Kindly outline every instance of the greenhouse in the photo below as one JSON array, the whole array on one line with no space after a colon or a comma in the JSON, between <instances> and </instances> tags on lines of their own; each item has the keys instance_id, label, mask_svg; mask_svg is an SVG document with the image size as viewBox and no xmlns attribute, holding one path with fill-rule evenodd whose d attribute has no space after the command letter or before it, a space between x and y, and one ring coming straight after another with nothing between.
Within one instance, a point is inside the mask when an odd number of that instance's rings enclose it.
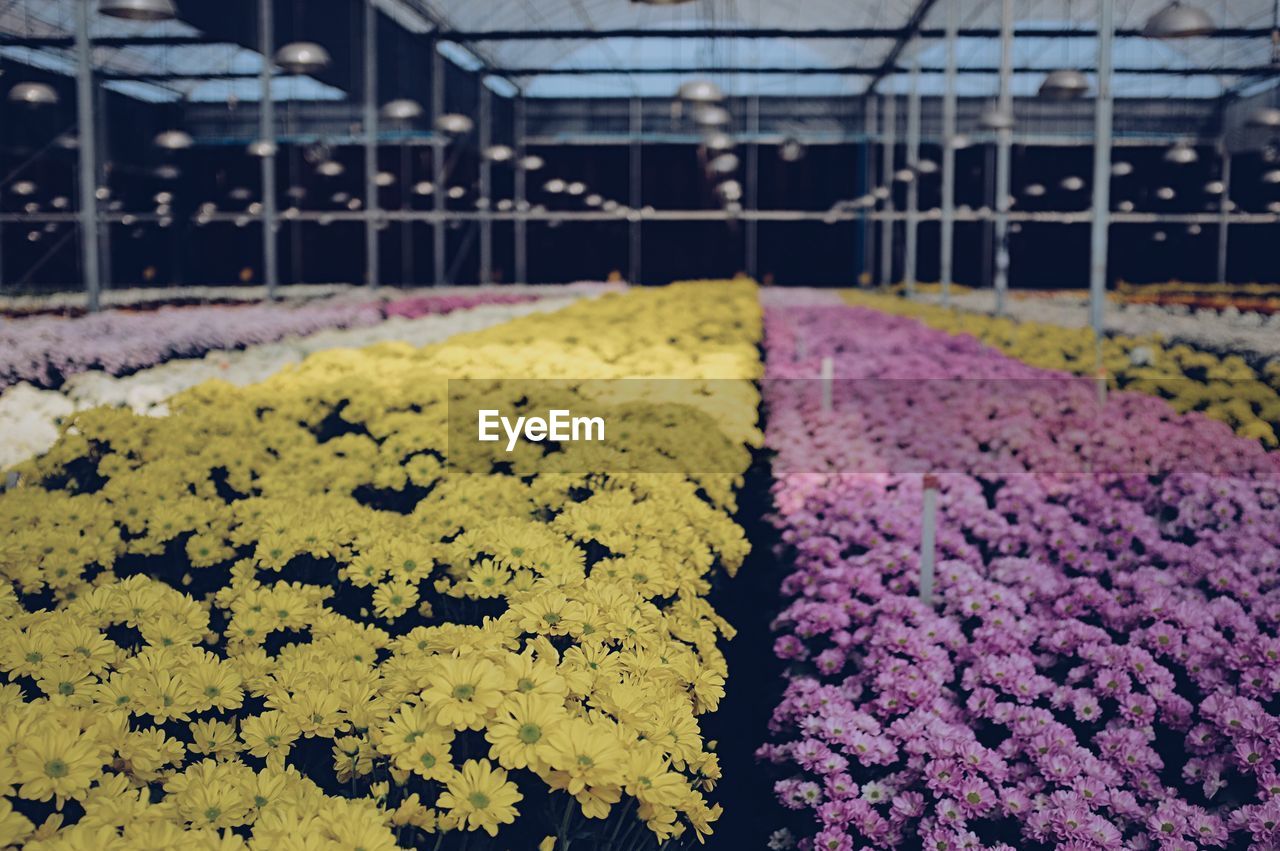
<instances>
[{"instance_id":1,"label":"greenhouse","mask_svg":"<svg viewBox=\"0 0 1280 851\"><path fill-rule=\"evenodd\" d=\"M1280 849L1280 142L1280 0L0 0L0 848L259 851L741 851L1172 851Z\"/></svg>"}]
</instances>

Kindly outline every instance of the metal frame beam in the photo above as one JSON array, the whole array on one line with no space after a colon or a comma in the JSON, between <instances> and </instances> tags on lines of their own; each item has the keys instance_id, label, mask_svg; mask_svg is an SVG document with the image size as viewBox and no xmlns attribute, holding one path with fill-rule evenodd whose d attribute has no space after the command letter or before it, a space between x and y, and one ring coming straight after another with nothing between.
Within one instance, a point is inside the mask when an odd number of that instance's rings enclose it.
<instances>
[{"instance_id":1,"label":"metal frame beam","mask_svg":"<svg viewBox=\"0 0 1280 851\"><path fill-rule=\"evenodd\" d=\"M782 38L801 40L853 40L882 39L905 40L915 39L942 40L948 36L945 28L913 27L909 24L904 27L811 28L764 28L718 27L680 28L665 27L643 28L617 28L585 31L581 29L499 29L480 31L440 30L437 35L440 39L457 42L592 40L613 38L668 39ZM1092 39L1098 36L1097 30L1058 27L1028 28L1016 30L1017 37L1034 37ZM1238 39L1269 38L1272 31L1270 27L1233 27L1220 29L1203 37L1214 39ZM963 38L1000 38L999 28L962 28L958 35ZM1116 30L1117 38L1145 38L1140 28ZM937 0L924 0L925 14ZM918 20L922 22L925 17L920 13Z\"/></svg>"},{"instance_id":2,"label":"metal frame beam","mask_svg":"<svg viewBox=\"0 0 1280 851\"><path fill-rule=\"evenodd\" d=\"M929 13L936 4L938 0L919 0L905 26L887 55L868 83L864 94L872 93L881 81L897 70L898 63L907 47L920 31Z\"/></svg>"},{"instance_id":3,"label":"metal frame beam","mask_svg":"<svg viewBox=\"0 0 1280 851\"><path fill-rule=\"evenodd\" d=\"M96 10L96 3L82 0L76 6L76 49L77 59L76 92L77 121L79 132L79 214L83 270L87 295L88 311L95 312L99 311L101 282L99 247L99 225L96 192L97 173L94 110L94 74L92 64L92 45L90 41L90 19Z\"/></svg>"},{"instance_id":4,"label":"metal frame beam","mask_svg":"<svg viewBox=\"0 0 1280 851\"><path fill-rule=\"evenodd\" d=\"M674 75L691 74L714 75L741 75L869 76L880 80L882 74L910 73L912 67L895 65L889 67L864 65L802 66L686 66L613 67L507 67L494 69L488 73L509 77L619 75ZM1273 77L1280 76L1280 66L1234 66L1206 67L1191 68L1161 67L1130 67L1114 68L1112 73L1168 77L1231 76ZM969 66L956 69L962 75L998 75L1001 68L990 66ZM1042 75L1061 68L1050 67L1018 66L1012 69L1012 73ZM943 66L921 66L920 73L927 75L943 75L948 70ZM1079 67L1083 73L1098 73L1096 67ZM145 79L145 75L126 75L123 79Z\"/></svg>"},{"instance_id":5,"label":"metal frame beam","mask_svg":"<svg viewBox=\"0 0 1280 851\"><path fill-rule=\"evenodd\" d=\"M263 252L263 277L268 299L274 299L279 282L278 258L277 254L276 141L275 107L272 92L273 63L263 62L260 75L261 96L259 106L260 128L259 132L260 140L269 147L261 161ZM259 37L261 53L265 56L274 55L274 0L259 0Z\"/></svg>"},{"instance_id":6,"label":"metal frame beam","mask_svg":"<svg viewBox=\"0 0 1280 851\"><path fill-rule=\"evenodd\" d=\"M1104 325L1109 249L1109 230L1112 219L1110 203L1113 115L1111 66L1113 51L1114 0L1099 0L1099 41L1098 52L1100 71L1097 84L1093 192L1091 234L1089 315L1097 346L1098 365L1101 369L1101 342Z\"/></svg>"}]
</instances>

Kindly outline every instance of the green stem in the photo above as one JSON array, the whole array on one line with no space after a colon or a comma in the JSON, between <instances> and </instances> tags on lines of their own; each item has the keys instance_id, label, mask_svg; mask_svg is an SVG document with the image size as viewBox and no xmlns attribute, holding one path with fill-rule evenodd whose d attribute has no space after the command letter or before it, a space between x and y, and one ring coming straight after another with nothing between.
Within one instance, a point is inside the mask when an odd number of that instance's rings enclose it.
<instances>
[{"instance_id":1,"label":"green stem","mask_svg":"<svg viewBox=\"0 0 1280 851\"><path fill-rule=\"evenodd\" d=\"M557 835L558 843L557 847L562 851L569 851L571 841L566 837L572 818L574 808L575 800L570 794L565 810Z\"/></svg>"},{"instance_id":2,"label":"green stem","mask_svg":"<svg viewBox=\"0 0 1280 851\"><path fill-rule=\"evenodd\" d=\"M609 838L610 846L614 847L620 833L627 824L627 819L633 808L637 802L637 798L629 798L628 802L619 812L619 818L612 831Z\"/></svg>"}]
</instances>

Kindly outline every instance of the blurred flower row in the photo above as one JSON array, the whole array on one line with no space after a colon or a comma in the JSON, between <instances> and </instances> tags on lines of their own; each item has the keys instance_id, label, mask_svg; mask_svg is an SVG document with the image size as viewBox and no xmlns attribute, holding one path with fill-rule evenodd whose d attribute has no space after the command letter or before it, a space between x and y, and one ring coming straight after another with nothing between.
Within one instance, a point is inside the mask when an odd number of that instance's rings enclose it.
<instances>
[{"instance_id":1,"label":"blurred flower row","mask_svg":"<svg viewBox=\"0 0 1280 851\"><path fill-rule=\"evenodd\" d=\"M777 797L797 816L775 834L771 846L847 851L855 848L1128 849L1275 848L1280 842L1280 641L1280 458L1198 413L1182 415L1148 395L1120 391L1100 400L1091 381L1024 365L964 336L952 336L902 317L849 307L769 310L765 319L768 376L781 379L816 375L820 358L831 357L836 378L828 411L808 381L767 381L768 445L775 450L777 519L792 572L784 581L775 652L788 663L788 684L759 757L775 767ZM936 588L929 602L921 598L925 479L938 491Z\"/></svg>"}]
</instances>

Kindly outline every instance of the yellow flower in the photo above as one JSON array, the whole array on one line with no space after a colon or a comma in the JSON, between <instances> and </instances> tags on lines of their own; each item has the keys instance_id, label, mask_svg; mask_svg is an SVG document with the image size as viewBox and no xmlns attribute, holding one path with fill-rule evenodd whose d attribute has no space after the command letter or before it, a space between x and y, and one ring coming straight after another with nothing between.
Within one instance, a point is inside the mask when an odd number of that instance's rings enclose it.
<instances>
[{"instance_id":1,"label":"yellow flower","mask_svg":"<svg viewBox=\"0 0 1280 851\"><path fill-rule=\"evenodd\" d=\"M440 794L437 803L446 813L450 821L469 830L483 830L492 837L497 835L499 825L513 823L518 812L514 805L523 798L515 785L507 780L507 772L500 768L495 769L487 760L468 760L446 782L447 790Z\"/></svg>"},{"instance_id":2,"label":"yellow flower","mask_svg":"<svg viewBox=\"0 0 1280 851\"><path fill-rule=\"evenodd\" d=\"M502 701L503 676L501 670L488 660L481 658L444 657L437 660L436 667L429 686L422 693L423 702L436 712L436 724L455 729L482 729L485 719Z\"/></svg>"},{"instance_id":3,"label":"yellow flower","mask_svg":"<svg viewBox=\"0 0 1280 851\"><path fill-rule=\"evenodd\" d=\"M31 821L21 814L14 811L11 803L6 798L0 798L0 847L18 846L23 844L34 830L34 826Z\"/></svg>"},{"instance_id":4,"label":"yellow flower","mask_svg":"<svg viewBox=\"0 0 1280 851\"><path fill-rule=\"evenodd\" d=\"M490 755L506 768L512 769L530 767L536 770L547 761L550 750L550 732L569 719L563 703L554 698L530 694L513 694L500 708L497 717L487 726L486 737L491 744Z\"/></svg>"},{"instance_id":5,"label":"yellow flower","mask_svg":"<svg viewBox=\"0 0 1280 851\"><path fill-rule=\"evenodd\" d=\"M62 729L57 731L41 733L19 743L16 756L16 779L21 785L19 796L30 800L45 801L56 795L59 799L79 796L85 792L100 772L105 761L101 749L92 742L88 735L78 735L70 730Z\"/></svg>"},{"instance_id":6,"label":"yellow flower","mask_svg":"<svg viewBox=\"0 0 1280 851\"><path fill-rule=\"evenodd\" d=\"M280 765L289 752L292 744L301 734L300 728L284 712L273 710L242 720L240 734L251 756L276 760Z\"/></svg>"},{"instance_id":7,"label":"yellow flower","mask_svg":"<svg viewBox=\"0 0 1280 851\"><path fill-rule=\"evenodd\" d=\"M373 596L374 611L378 616L389 620L393 620L402 615L415 605L418 599L418 591L416 585L400 580L394 580L378 587Z\"/></svg>"}]
</instances>

